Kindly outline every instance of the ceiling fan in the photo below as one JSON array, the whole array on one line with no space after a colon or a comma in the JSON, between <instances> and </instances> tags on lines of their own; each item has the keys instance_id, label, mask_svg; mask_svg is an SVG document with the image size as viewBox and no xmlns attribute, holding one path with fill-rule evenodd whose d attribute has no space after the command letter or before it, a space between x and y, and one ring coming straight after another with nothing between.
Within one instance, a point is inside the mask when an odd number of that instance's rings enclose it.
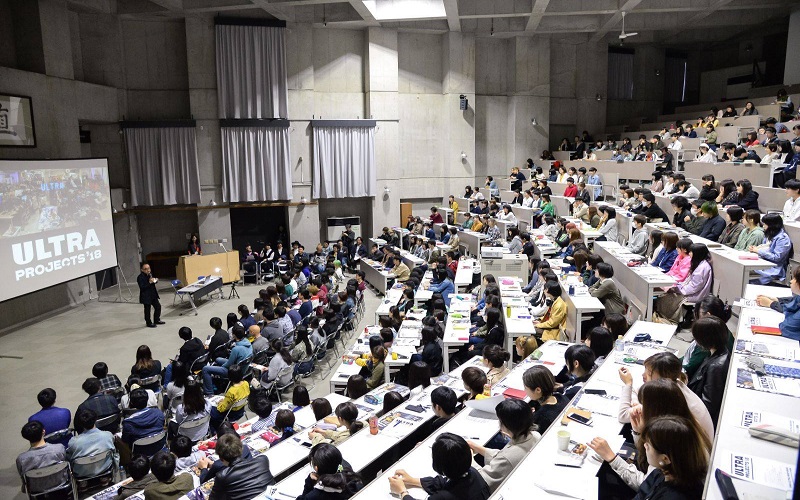
<instances>
[{"instance_id":1,"label":"ceiling fan","mask_svg":"<svg viewBox=\"0 0 800 500\"><path fill-rule=\"evenodd\" d=\"M625 32L625 19L626 13L627 12L623 11L621 12L622 18L622 31L619 37L620 40L624 40L629 37L638 35L638 32L634 32L628 33Z\"/></svg>"}]
</instances>

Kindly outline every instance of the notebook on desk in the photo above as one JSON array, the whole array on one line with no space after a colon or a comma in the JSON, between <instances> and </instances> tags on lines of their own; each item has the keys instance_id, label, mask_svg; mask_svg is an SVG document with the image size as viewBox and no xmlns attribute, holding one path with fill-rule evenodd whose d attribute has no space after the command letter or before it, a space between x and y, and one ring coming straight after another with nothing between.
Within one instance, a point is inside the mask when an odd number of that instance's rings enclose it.
<instances>
[{"instance_id":1,"label":"notebook on desk","mask_svg":"<svg viewBox=\"0 0 800 500\"><path fill-rule=\"evenodd\" d=\"M762 334L767 335L780 336L782 331L777 327L773 327L758 325L751 325L751 332L754 334Z\"/></svg>"}]
</instances>

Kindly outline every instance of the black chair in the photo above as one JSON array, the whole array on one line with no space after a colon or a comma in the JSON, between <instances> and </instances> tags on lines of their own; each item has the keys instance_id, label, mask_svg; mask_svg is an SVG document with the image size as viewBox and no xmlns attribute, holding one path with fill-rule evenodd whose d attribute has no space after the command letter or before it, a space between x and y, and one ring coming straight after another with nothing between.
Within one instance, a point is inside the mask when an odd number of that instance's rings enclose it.
<instances>
[{"instance_id":1,"label":"black chair","mask_svg":"<svg viewBox=\"0 0 800 500\"><path fill-rule=\"evenodd\" d=\"M137 439L133 444L131 450L132 455L140 454L151 457L161 450L165 448L167 439L167 434L165 430L158 433L147 437Z\"/></svg>"},{"instance_id":2,"label":"black chair","mask_svg":"<svg viewBox=\"0 0 800 500\"><path fill-rule=\"evenodd\" d=\"M68 428L45 435L44 438L45 442L52 444L56 444L61 443L74 435L74 429Z\"/></svg>"},{"instance_id":3,"label":"black chair","mask_svg":"<svg viewBox=\"0 0 800 500\"><path fill-rule=\"evenodd\" d=\"M97 420L95 425L98 429L114 433L118 432L121 420L122 412L104 417Z\"/></svg>"},{"instance_id":4,"label":"black chair","mask_svg":"<svg viewBox=\"0 0 800 500\"><path fill-rule=\"evenodd\" d=\"M67 498L73 500L78 500L78 492L69 462L59 462L59 463L31 470L26 472L23 477L26 492L29 500L37 500L41 498Z\"/></svg>"}]
</instances>

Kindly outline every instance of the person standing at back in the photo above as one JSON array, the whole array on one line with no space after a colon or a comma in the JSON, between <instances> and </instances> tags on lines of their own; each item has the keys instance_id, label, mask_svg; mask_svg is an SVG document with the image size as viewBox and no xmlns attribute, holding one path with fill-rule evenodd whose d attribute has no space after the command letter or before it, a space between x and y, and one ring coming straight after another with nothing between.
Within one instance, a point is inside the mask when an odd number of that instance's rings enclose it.
<instances>
[{"instance_id":1,"label":"person standing at back","mask_svg":"<svg viewBox=\"0 0 800 500\"><path fill-rule=\"evenodd\" d=\"M157 279L152 276L150 265L145 261L141 266L141 272L137 278L137 283L140 290L139 301L144 307L144 316L147 327L155 328L158 324L165 324L161 319L161 306L159 300L159 295L156 287ZM153 316L151 320L151 309L153 309Z\"/></svg>"}]
</instances>

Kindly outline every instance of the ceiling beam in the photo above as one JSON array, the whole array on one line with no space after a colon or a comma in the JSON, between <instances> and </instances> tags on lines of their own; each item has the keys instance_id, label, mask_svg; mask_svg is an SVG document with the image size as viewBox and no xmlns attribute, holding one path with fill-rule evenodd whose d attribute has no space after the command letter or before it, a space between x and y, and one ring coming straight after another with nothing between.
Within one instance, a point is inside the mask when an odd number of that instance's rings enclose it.
<instances>
[{"instance_id":1,"label":"ceiling beam","mask_svg":"<svg viewBox=\"0 0 800 500\"><path fill-rule=\"evenodd\" d=\"M287 12L282 8L281 9L280 4L275 3L268 0L250 0L254 5L276 18L285 21L289 17Z\"/></svg>"},{"instance_id":2,"label":"ceiling beam","mask_svg":"<svg viewBox=\"0 0 800 500\"><path fill-rule=\"evenodd\" d=\"M149 0L153 3L170 11L175 12L179 12L183 10L183 4L182 0Z\"/></svg>"},{"instance_id":3,"label":"ceiling beam","mask_svg":"<svg viewBox=\"0 0 800 500\"><path fill-rule=\"evenodd\" d=\"M375 18L370 10L366 6L362 0L347 0L347 1L364 21L366 22L368 26L376 27L381 25Z\"/></svg>"},{"instance_id":4,"label":"ceiling beam","mask_svg":"<svg viewBox=\"0 0 800 500\"><path fill-rule=\"evenodd\" d=\"M600 28L590 39L591 42L598 42L613 28L619 23L622 18L621 14L622 10L628 13L638 5L643 0L627 0L613 16L605 23Z\"/></svg>"},{"instance_id":5,"label":"ceiling beam","mask_svg":"<svg viewBox=\"0 0 800 500\"><path fill-rule=\"evenodd\" d=\"M526 32L535 32L537 29L550 2L550 0L535 0L533 4L531 14L528 20L526 27Z\"/></svg>"},{"instance_id":6,"label":"ceiling beam","mask_svg":"<svg viewBox=\"0 0 800 500\"><path fill-rule=\"evenodd\" d=\"M461 24L458 11L458 0L443 0L444 7L446 13L449 30L453 32L461 32Z\"/></svg>"}]
</instances>

